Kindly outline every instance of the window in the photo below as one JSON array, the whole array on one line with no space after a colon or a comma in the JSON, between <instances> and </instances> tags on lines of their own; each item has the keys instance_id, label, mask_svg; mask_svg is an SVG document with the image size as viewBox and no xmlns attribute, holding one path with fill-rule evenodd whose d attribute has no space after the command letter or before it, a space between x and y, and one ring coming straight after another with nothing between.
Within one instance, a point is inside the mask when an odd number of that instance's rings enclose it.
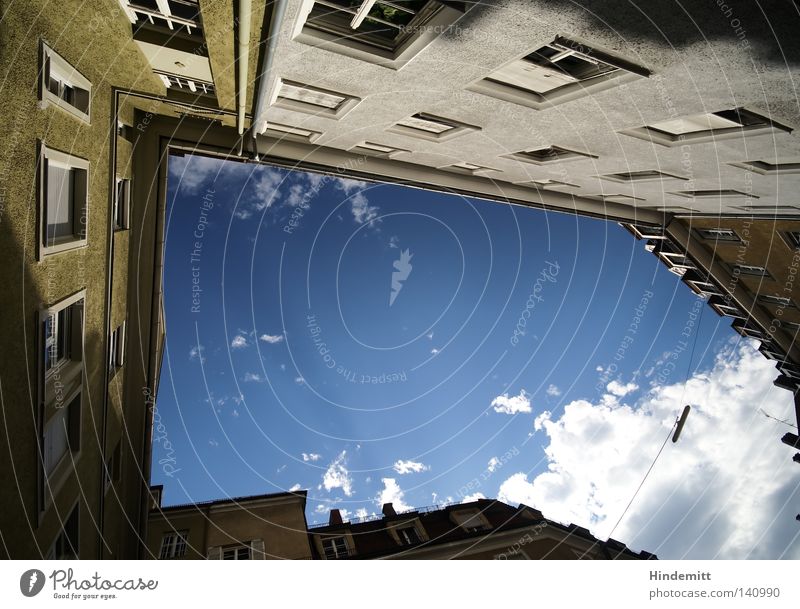
<instances>
[{"instance_id":1,"label":"window","mask_svg":"<svg viewBox=\"0 0 800 609\"><path fill-rule=\"evenodd\" d=\"M131 23L140 24L148 23L175 31L180 31L185 27L188 34L198 34L200 27L200 15L199 6L196 0L119 0Z\"/></svg>"},{"instance_id":2,"label":"window","mask_svg":"<svg viewBox=\"0 0 800 609\"><path fill-rule=\"evenodd\" d=\"M51 547L48 555L48 559L53 560L70 560L79 558L79 503L73 509L67 519L63 522L61 531Z\"/></svg>"},{"instance_id":3,"label":"window","mask_svg":"<svg viewBox=\"0 0 800 609\"><path fill-rule=\"evenodd\" d=\"M46 44L42 42L41 55L42 64L40 70L41 79L39 99L43 108L47 107L51 103L87 123L90 123L91 83L65 60Z\"/></svg>"},{"instance_id":4,"label":"window","mask_svg":"<svg viewBox=\"0 0 800 609\"><path fill-rule=\"evenodd\" d=\"M397 533L400 540L401 544L406 545L410 545L420 543L421 539L417 530L414 526L410 526L397 529Z\"/></svg>"},{"instance_id":5,"label":"window","mask_svg":"<svg viewBox=\"0 0 800 609\"><path fill-rule=\"evenodd\" d=\"M439 2L431 0L304 0L300 12L300 18L295 26L293 37L300 42L397 70L445 31L468 10L467 2Z\"/></svg>"},{"instance_id":6,"label":"window","mask_svg":"<svg viewBox=\"0 0 800 609\"><path fill-rule=\"evenodd\" d=\"M42 145L40 149L39 194L41 222L40 257L86 245L87 210L88 196L88 174L89 162L48 148Z\"/></svg>"},{"instance_id":7,"label":"window","mask_svg":"<svg viewBox=\"0 0 800 609\"><path fill-rule=\"evenodd\" d=\"M585 152L581 152L553 145L541 148L520 151L506 156L507 158L533 164L538 165L591 158L598 158L597 155Z\"/></svg>"},{"instance_id":8,"label":"window","mask_svg":"<svg viewBox=\"0 0 800 609\"><path fill-rule=\"evenodd\" d=\"M385 158L392 158L399 153L410 152L409 150L399 148L366 141L357 145L350 149L350 152L371 156Z\"/></svg>"},{"instance_id":9,"label":"window","mask_svg":"<svg viewBox=\"0 0 800 609\"><path fill-rule=\"evenodd\" d=\"M792 132L791 128L756 113L740 108L709 113L670 119L641 127L622 131L624 134L667 146L676 146L684 144L709 142L732 137L739 137L745 132L754 135L773 132L777 130Z\"/></svg>"},{"instance_id":10,"label":"window","mask_svg":"<svg viewBox=\"0 0 800 609\"><path fill-rule=\"evenodd\" d=\"M605 202L618 203L633 205L641 201L646 201L646 199L629 195L616 193L618 194L601 194L589 196L588 198Z\"/></svg>"},{"instance_id":11,"label":"window","mask_svg":"<svg viewBox=\"0 0 800 609\"><path fill-rule=\"evenodd\" d=\"M467 175L479 175L486 172L496 172L500 170L467 162L461 162L456 164L440 167L439 169Z\"/></svg>"},{"instance_id":12,"label":"window","mask_svg":"<svg viewBox=\"0 0 800 609\"><path fill-rule=\"evenodd\" d=\"M222 548L222 560L252 560L251 549L249 545L245 546L238 546Z\"/></svg>"},{"instance_id":13,"label":"window","mask_svg":"<svg viewBox=\"0 0 800 609\"><path fill-rule=\"evenodd\" d=\"M287 80L279 79L276 86L277 96L274 106L296 111L338 119L354 108L361 100L356 97L339 93L313 86Z\"/></svg>"},{"instance_id":14,"label":"window","mask_svg":"<svg viewBox=\"0 0 800 609\"><path fill-rule=\"evenodd\" d=\"M734 265L733 270L733 274L738 274L758 276L768 277L769 274L765 268L760 266L750 265Z\"/></svg>"},{"instance_id":15,"label":"window","mask_svg":"<svg viewBox=\"0 0 800 609\"><path fill-rule=\"evenodd\" d=\"M487 530L491 527L477 510L467 511L453 512L451 515L456 524L462 528L465 532L474 532Z\"/></svg>"},{"instance_id":16,"label":"window","mask_svg":"<svg viewBox=\"0 0 800 609\"><path fill-rule=\"evenodd\" d=\"M764 294L758 297L761 302L766 304L771 305L777 306L781 308L794 308L795 306L794 302L790 298Z\"/></svg>"},{"instance_id":17,"label":"window","mask_svg":"<svg viewBox=\"0 0 800 609\"><path fill-rule=\"evenodd\" d=\"M539 189L548 190L560 188L580 188L579 185L552 179L536 179L528 181L516 183L523 186L528 186Z\"/></svg>"},{"instance_id":18,"label":"window","mask_svg":"<svg viewBox=\"0 0 800 609\"><path fill-rule=\"evenodd\" d=\"M45 380L54 376L70 362L78 362L82 359L83 325L84 291L77 294L42 312L41 319L42 364Z\"/></svg>"},{"instance_id":19,"label":"window","mask_svg":"<svg viewBox=\"0 0 800 609\"><path fill-rule=\"evenodd\" d=\"M794 161L776 162L760 160L754 161L745 161L738 163L730 163L733 166L760 174L793 174L800 173L800 162Z\"/></svg>"},{"instance_id":20,"label":"window","mask_svg":"<svg viewBox=\"0 0 800 609\"><path fill-rule=\"evenodd\" d=\"M110 337L109 352L109 370L113 373L124 365L125 343L125 334L126 322L124 322L112 332Z\"/></svg>"},{"instance_id":21,"label":"window","mask_svg":"<svg viewBox=\"0 0 800 609\"><path fill-rule=\"evenodd\" d=\"M45 477L50 477L68 453L78 453L80 449L81 403L81 394L79 393L71 399L67 406L56 407L54 414L48 419L44 427L42 442L43 462Z\"/></svg>"},{"instance_id":22,"label":"window","mask_svg":"<svg viewBox=\"0 0 800 609\"><path fill-rule=\"evenodd\" d=\"M116 179L116 189L115 193L113 210L114 230L124 230L129 228L130 192L130 179Z\"/></svg>"},{"instance_id":23,"label":"window","mask_svg":"<svg viewBox=\"0 0 800 609\"><path fill-rule=\"evenodd\" d=\"M651 181L658 181L668 179L676 179L685 180L686 178L676 175L654 170L640 170L638 171L613 173L599 176L601 178L607 180L624 183Z\"/></svg>"},{"instance_id":24,"label":"window","mask_svg":"<svg viewBox=\"0 0 800 609\"><path fill-rule=\"evenodd\" d=\"M307 129L280 124L268 121L266 130L262 133L266 136L281 140L298 141L300 142L313 143L322 133Z\"/></svg>"},{"instance_id":25,"label":"window","mask_svg":"<svg viewBox=\"0 0 800 609\"><path fill-rule=\"evenodd\" d=\"M480 131L479 127L474 126L454 120L420 112L400 121L389 129L391 132L437 142L445 141L472 131Z\"/></svg>"},{"instance_id":26,"label":"window","mask_svg":"<svg viewBox=\"0 0 800 609\"><path fill-rule=\"evenodd\" d=\"M109 457L107 458L105 466L105 489L108 490L112 484L119 481L121 473L121 441L119 441Z\"/></svg>"},{"instance_id":27,"label":"window","mask_svg":"<svg viewBox=\"0 0 800 609\"><path fill-rule=\"evenodd\" d=\"M697 229L697 232L702 239L708 240L719 241L740 242L740 239L735 231L731 229L726 229L718 228L716 229Z\"/></svg>"},{"instance_id":28,"label":"window","mask_svg":"<svg viewBox=\"0 0 800 609\"><path fill-rule=\"evenodd\" d=\"M750 193L748 193L733 189L721 189L719 190L690 190L678 191L671 193L682 197L695 199L696 198L741 198L758 199L759 197Z\"/></svg>"},{"instance_id":29,"label":"window","mask_svg":"<svg viewBox=\"0 0 800 609\"><path fill-rule=\"evenodd\" d=\"M632 80L639 76L649 77L649 70L615 55L576 41L559 36L551 42L518 59L504 65L469 87L471 90L525 106L540 109Z\"/></svg>"},{"instance_id":30,"label":"window","mask_svg":"<svg viewBox=\"0 0 800 609\"><path fill-rule=\"evenodd\" d=\"M332 538L323 539L322 543L325 556L326 559L338 559L345 558L349 556L348 546L344 537L336 537Z\"/></svg>"},{"instance_id":31,"label":"window","mask_svg":"<svg viewBox=\"0 0 800 609\"><path fill-rule=\"evenodd\" d=\"M784 239L791 249L800 249L800 231L788 231L783 233Z\"/></svg>"},{"instance_id":32,"label":"window","mask_svg":"<svg viewBox=\"0 0 800 609\"><path fill-rule=\"evenodd\" d=\"M189 531L184 529L183 531L173 531L164 534L159 555L159 559L170 559L183 557L186 553Z\"/></svg>"}]
</instances>

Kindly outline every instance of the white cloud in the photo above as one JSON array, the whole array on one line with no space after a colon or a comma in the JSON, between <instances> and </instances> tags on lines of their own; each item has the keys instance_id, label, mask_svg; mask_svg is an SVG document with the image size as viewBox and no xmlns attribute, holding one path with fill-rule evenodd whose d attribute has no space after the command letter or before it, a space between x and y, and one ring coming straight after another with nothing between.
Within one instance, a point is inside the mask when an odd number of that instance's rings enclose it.
<instances>
[{"instance_id":1,"label":"white cloud","mask_svg":"<svg viewBox=\"0 0 800 609\"><path fill-rule=\"evenodd\" d=\"M192 360L199 359L203 364L205 361L205 357L203 357L203 353L205 349L203 345L197 345L190 348L189 355L189 359Z\"/></svg>"},{"instance_id":2,"label":"white cloud","mask_svg":"<svg viewBox=\"0 0 800 609\"><path fill-rule=\"evenodd\" d=\"M489 472L493 472L499 467L501 463L499 459L495 456L493 456L489 461L487 465L487 469Z\"/></svg>"},{"instance_id":3,"label":"white cloud","mask_svg":"<svg viewBox=\"0 0 800 609\"><path fill-rule=\"evenodd\" d=\"M277 468L276 472L278 473L282 473L287 467L287 466L288 465L284 464Z\"/></svg>"},{"instance_id":4,"label":"white cloud","mask_svg":"<svg viewBox=\"0 0 800 609\"><path fill-rule=\"evenodd\" d=\"M299 376L295 378L294 381L296 384L301 385L305 383L305 381L304 377L300 376Z\"/></svg>"},{"instance_id":5,"label":"white cloud","mask_svg":"<svg viewBox=\"0 0 800 609\"><path fill-rule=\"evenodd\" d=\"M240 349L245 348L248 344L247 340L245 336L241 334L237 334L232 340L230 346L234 349Z\"/></svg>"},{"instance_id":6,"label":"white cloud","mask_svg":"<svg viewBox=\"0 0 800 609\"><path fill-rule=\"evenodd\" d=\"M793 543L797 533L796 507L800 500L800 473L787 448L778 441L786 427L759 414L759 409L768 405L770 413L780 418L793 417L792 395L771 385L777 374L774 364L757 353L751 344L728 344L718 353L711 370L696 373L688 382L653 388L633 406L621 405L609 394L594 404L583 400L572 401L557 420L548 411L536 418L535 427L547 433L548 470L529 481L525 473L517 472L500 485L498 496L501 500L535 506L554 519L589 527L600 539L605 539L623 512L685 403L693 407L678 444L669 443L614 536L632 548L655 552L666 558L800 558L800 545Z\"/></svg>"},{"instance_id":7,"label":"white cloud","mask_svg":"<svg viewBox=\"0 0 800 609\"><path fill-rule=\"evenodd\" d=\"M274 344L282 342L284 339L284 335L276 335L264 334L259 337L259 341L260 340L269 344Z\"/></svg>"},{"instance_id":8,"label":"white cloud","mask_svg":"<svg viewBox=\"0 0 800 609\"><path fill-rule=\"evenodd\" d=\"M342 451L338 456L329 466L323 476L323 480L322 484L328 492L335 488L341 488L346 496L350 496L353 494L352 479L346 467L346 451Z\"/></svg>"},{"instance_id":9,"label":"white cloud","mask_svg":"<svg viewBox=\"0 0 800 609\"><path fill-rule=\"evenodd\" d=\"M394 463L393 468L397 473L402 475L410 473L418 473L430 470L430 467L420 462L415 462L410 460L402 461L404 460L399 460Z\"/></svg>"},{"instance_id":10,"label":"white cloud","mask_svg":"<svg viewBox=\"0 0 800 609\"><path fill-rule=\"evenodd\" d=\"M531 409L529 394L523 389L521 389L519 395L511 397L506 393L493 399L491 405L496 412L505 414L530 413Z\"/></svg>"},{"instance_id":11,"label":"white cloud","mask_svg":"<svg viewBox=\"0 0 800 609\"><path fill-rule=\"evenodd\" d=\"M639 389L638 385L634 383L623 384L615 380L609 382L607 386L608 391L615 396L619 397L623 397L634 391Z\"/></svg>"},{"instance_id":12,"label":"white cloud","mask_svg":"<svg viewBox=\"0 0 800 609\"><path fill-rule=\"evenodd\" d=\"M355 513L355 517L358 519L364 519L368 517L369 513L367 509L362 507L363 508L358 508Z\"/></svg>"},{"instance_id":13,"label":"white cloud","mask_svg":"<svg viewBox=\"0 0 800 609\"><path fill-rule=\"evenodd\" d=\"M312 453L308 453L308 454L303 452L302 455L303 461L306 462L310 461L314 462L318 461L321 457L321 455L320 454Z\"/></svg>"},{"instance_id":14,"label":"white cloud","mask_svg":"<svg viewBox=\"0 0 800 609\"><path fill-rule=\"evenodd\" d=\"M560 389L554 384L550 384L547 389L546 392L547 396L557 397L561 395L562 393Z\"/></svg>"},{"instance_id":15,"label":"white cloud","mask_svg":"<svg viewBox=\"0 0 800 609\"><path fill-rule=\"evenodd\" d=\"M484 494L480 492L473 493L475 494L465 496L462 500L461 503L467 503L479 500L480 499L485 499L485 495Z\"/></svg>"},{"instance_id":16,"label":"white cloud","mask_svg":"<svg viewBox=\"0 0 800 609\"><path fill-rule=\"evenodd\" d=\"M389 240L389 247L392 248L398 248L399 240L400 239L396 236L391 236Z\"/></svg>"},{"instance_id":17,"label":"white cloud","mask_svg":"<svg viewBox=\"0 0 800 609\"><path fill-rule=\"evenodd\" d=\"M243 378L243 382L263 382L264 379L260 375L256 373L246 372Z\"/></svg>"},{"instance_id":18,"label":"white cloud","mask_svg":"<svg viewBox=\"0 0 800 609\"><path fill-rule=\"evenodd\" d=\"M209 439L208 444L213 447L218 447L219 445L219 443L214 439Z\"/></svg>"},{"instance_id":19,"label":"white cloud","mask_svg":"<svg viewBox=\"0 0 800 609\"><path fill-rule=\"evenodd\" d=\"M298 483L289 488L289 492L295 492L299 490L301 490L302 486Z\"/></svg>"},{"instance_id":20,"label":"white cloud","mask_svg":"<svg viewBox=\"0 0 800 609\"><path fill-rule=\"evenodd\" d=\"M375 499L375 503L380 506L386 503L392 503L394 509L398 512L405 511L413 508L404 502L404 493L393 478L383 478L382 481L384 487Z\"/></svg>"},{"instance_id":21,"label":"white cloud","mask_svg":"<svg viewBox=\"0 0 800 609\"><path fill-rule=\"evenodd\" d=\"M379 209L377 206L369 206L369 200L362 190L367 187L367 182L346 179L337 177L334 181L336 188L343 191L349 198L351 212L356 223L361 224L370 223L378 217ZM376 221L373 226L378 223Z\"/></svg>"},{"instance_id":22,"label":"white cloud","mask_svg":"<svg viewBox=\"0 0 800 609\"><path fill-rule=\"evenodd\" d=\"M432 355L436 355L441 352L440 351L440 350L436 348L432 348L430 352Z\"/></svg>"},{"instance_id":23,"label":"white cloud","mask_svg":"<svg viewBox=\"0 0 800 609\"><path fill-rule=\"evenodd\" d=\"M426 333L426 337L430 340L432 340L434 336L434 334L435 333L431 332L427 334Z\"/></svg>"}]
</instances>

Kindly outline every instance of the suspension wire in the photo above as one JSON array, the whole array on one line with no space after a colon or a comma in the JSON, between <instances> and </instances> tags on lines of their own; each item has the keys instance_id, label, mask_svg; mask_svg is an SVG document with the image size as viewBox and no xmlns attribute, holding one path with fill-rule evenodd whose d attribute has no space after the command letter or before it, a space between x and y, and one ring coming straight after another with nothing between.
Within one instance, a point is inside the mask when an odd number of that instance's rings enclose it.
<instances>
[{"instance_id":1,"label":"suspension wire","mask_svg":"<svg viewBox=\"0 0 800 609\"><path fill-rule=\"evenodd\" d=\"M608 536L609 540L613 534L624 518L657 462L668 442L678 422L678 416L675 420L663 443L639 485ZM692 365L703 313L706 307L702 307L698 318L697 327L686 372L683 390L680 402L682 403L686 390Z\"/></svg>"}]
</instances>

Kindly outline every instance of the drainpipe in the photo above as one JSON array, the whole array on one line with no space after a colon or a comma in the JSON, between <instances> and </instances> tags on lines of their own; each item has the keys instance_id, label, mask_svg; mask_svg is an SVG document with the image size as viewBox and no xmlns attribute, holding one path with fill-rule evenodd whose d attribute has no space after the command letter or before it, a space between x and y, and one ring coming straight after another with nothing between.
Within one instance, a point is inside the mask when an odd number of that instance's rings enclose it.
<instances>
[{"instance_id":1,"label":"drainpipe","mask_svg":"<svg viewBox=\"0 0 800 609\"><path fill-rule=\"evenodd\" d=\"M251 0L239 0L238 9L239 26L238 35L238 109L237 124L239 136L243 136L244 128L247 88L248 84L249 51L251 32Z\"/></svg>"},{"instance_id":2,"label":"drainpipe","mask_svg":"<svg viewBox=\"0 0 800 609\"><path fill-rule=\"evenodd\" d=\"M259 77L259 83L254 116L253 133L253 139L258 134L265 133L267 126L267 122L264 115L271 102L275 80L271 75L273 62L278 42L280 29L284 16L288 0L274 0L272 7L272 13L264 59Z\"/></svg>"}]
</instances>

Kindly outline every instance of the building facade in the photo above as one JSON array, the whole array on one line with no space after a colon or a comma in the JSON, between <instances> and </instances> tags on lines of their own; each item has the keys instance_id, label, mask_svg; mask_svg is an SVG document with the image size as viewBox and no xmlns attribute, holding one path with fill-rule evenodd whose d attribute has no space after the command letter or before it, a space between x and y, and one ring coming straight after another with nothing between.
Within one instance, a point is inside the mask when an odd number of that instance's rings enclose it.
<instances>
[{"instance_id":1,"label":"building facade","mask_svg":"<svg viewBox=\"0 0 800 609\"><path fill-rule=\"evenodd\" d=\"M305 516L306 492L272 494L165 507L160 506L161 489L157 487L153 491L154 503L150 512L147 541L147 558L162 559L217 559L224 560L311 559L312 553L309 541Z\"/></svg>"},{"instance_id":2,"label":"building facade","mask_svg":"<svg viewBox=\"0 0 800 609\"><path fill-rule=\"evenodd\" d=\"M734 314L734 327L762 341L762 352L778 362L781 386L796 392L800 364L796 343L795 242L800 208L791 197L800 185L800 108L791 87L800 57L797 14L791 3L775 3L767 16L753 3L696 3L678 15L669 4L650 6L647 15L608 3L510 1L496 4L426 0L358 5L344 0L147 0L30 2L4 2L0 27L4 140L0 165L0 250L4 258L0 362L5 450L0 453L0 481L5 489L0 526L3 552L12 557L134 558L146 552L139 540L146 529L151 442L164 325L161 310L161 266L168 155L191 153L401 184L556 212L604 218L630 225L720 312ZM734 236L749 245L740 257ZM797 435L783 441L800 448Z\"/></svg>"}]
</instances>

